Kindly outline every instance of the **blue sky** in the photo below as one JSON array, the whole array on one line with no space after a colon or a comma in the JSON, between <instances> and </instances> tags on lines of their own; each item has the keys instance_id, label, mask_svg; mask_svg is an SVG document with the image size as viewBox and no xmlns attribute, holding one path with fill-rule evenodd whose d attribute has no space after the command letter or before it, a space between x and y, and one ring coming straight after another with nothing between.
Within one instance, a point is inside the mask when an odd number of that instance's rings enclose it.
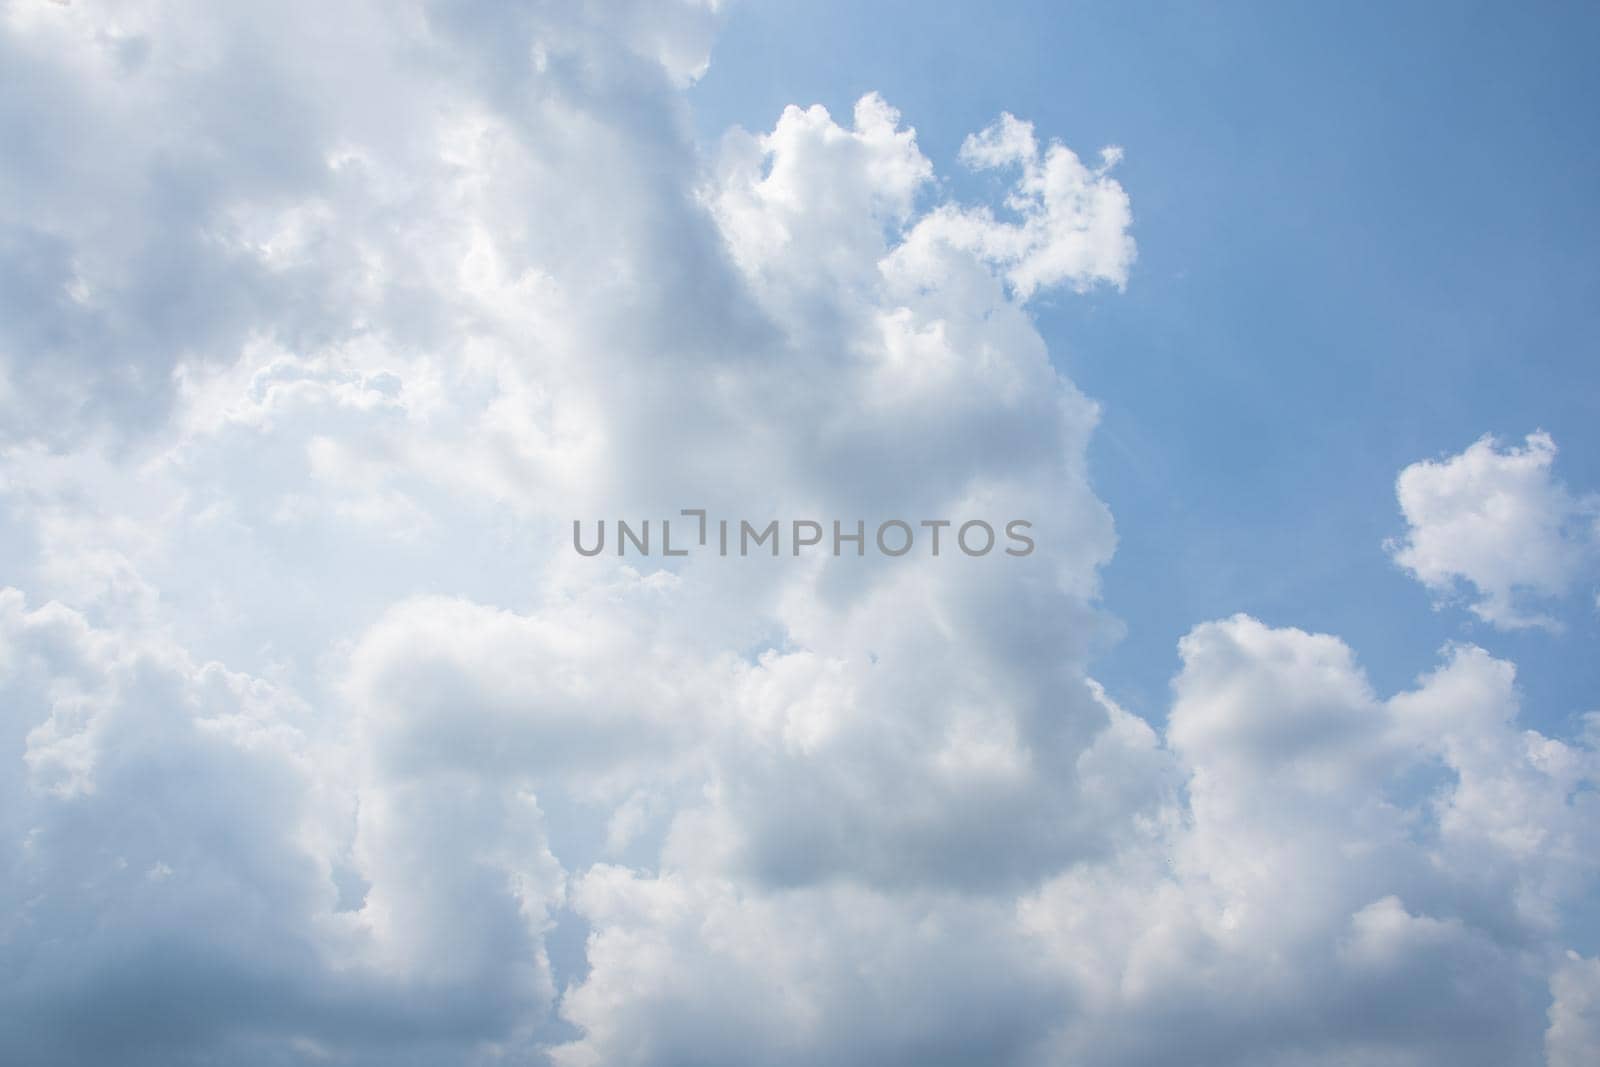
<instances>
[{"instance_id":1,"label":"blue sky","mask_svg":"<svg viewBox=\"0 0 1600 1067\"><path fill-rule=\"evenodd\" d=\"M710 143L733 123L760 130L789 102L819 103L842 115L862 92L876 89L902 111L956 196L979 195L987 181L953 165L961 140L1005 109L1085 153L1110 143L1127 150L1117 172L1133 199L1139 253L1126 290L1047 300L1036 311L1054 361L1105 410L1091 453L1095 485L1116 516L1120 544L1104 577L1106 603L1129 627L1126 638L1097 662L1098 675L1142 715L1161 718L1178 639L1196 620L1246 611L1274 622L1345 635L1382 692L1406 686L1446 640L1483 641L1519 663L1531 721L1564 734L1600 694L1600 618L1583 595L1564 603L1565 633L1497 633L1456 606L1433 611L1427 593L1391 563L1381 544L1404 529L1392 492L1395 474L1413 460L1457 452L1485 432L1513 440L1542 427L1562 448L1556 470L1574 488L1600 486L1600 128L1592 104L1600 95L1600 11L1587 4L1040 3L1013 6L754 2L734 8L707 75L690 94L700 135Z\"/></svg>"}]
</instances>

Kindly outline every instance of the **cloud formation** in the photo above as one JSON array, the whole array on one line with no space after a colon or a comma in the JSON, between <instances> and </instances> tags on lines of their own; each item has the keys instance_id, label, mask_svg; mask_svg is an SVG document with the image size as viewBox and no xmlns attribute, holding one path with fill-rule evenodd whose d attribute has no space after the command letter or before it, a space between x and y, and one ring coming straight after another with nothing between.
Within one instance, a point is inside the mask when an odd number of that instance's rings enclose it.
<instances>
[{"instance_id":1,"label":"cloud formation","mask_svg":"<svg viewBox=\"0 0 1600 1067\"><path fill-rule=\"evenodd\" d=\"M1553 473L1557 447L1548 433L1529 433L1522 447L1501 448L1491 435L1480 438L1460 454L1437 461L1425 460L1408 466L1399 475L1395 488L1408 528L1404 541L1389 545L1394 559L1438 597L1449 599L1469 584L1477 595L1469 606L1474 615L1500 629L1557 626L1553 618L1536 610L1537 604L1569 594L1600 560L1600 497L1573 495Z\"/></svg>"},{"instance_id":2,"label":"cloud formation","mask_svg":"<svg viewBox=\"0 0 1600 1067\"><path fill-rule=\"evenodd\" d=\"M1013 182L998 205L949 202L903 116L869 93L846 121L811 106L698 151L681 91L708 62L716 5L643 3L532 9L457 0L411 5L9 5L4 12L0 133L33 149L4 157L0 340L0 857L0 1057L30 1063L1019 1064L1585 1063L1595 1045L1595 962L1574 952L1569 916L1595 889L1595 747L1520 728L1513 666L1474 646L1453 646L1405 693L1376 694L1343 641L1238 616L1194 627L1161 730L1122 709L1090 676L1092 657L1117 631L1097 594L1116 533L1087 473L1098 408L1054 367L1026 307L1040 292L1129 285L1132 214L1108 149L1095 167L1008 114L966 141L960 159ZM684 505L750 516L1027 516L1040 548L1027 558L579 559L566 543L572 517L673 515ZM1438 565L1492 593L1504 539Z\"/></svg>"}]
</instances>

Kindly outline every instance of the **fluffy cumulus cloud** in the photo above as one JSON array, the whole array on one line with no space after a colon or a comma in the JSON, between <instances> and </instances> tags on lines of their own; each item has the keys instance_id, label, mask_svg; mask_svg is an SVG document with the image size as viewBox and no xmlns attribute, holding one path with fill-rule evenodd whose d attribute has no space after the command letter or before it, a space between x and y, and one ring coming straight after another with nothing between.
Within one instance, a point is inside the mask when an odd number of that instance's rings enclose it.
<instances>
[{"instance_id":1,"label":"fluffy cumulus cloud","mask_svg":"<svg viewBox=\"0 0 1600 1067\"><path fill-rule=\"evenodd\" d=\"M1580 582L1593 576L1600 561L1600 497L1573 494L1552 472L1558 449L1548 433L1529 433L1522 447L1502 447L1491 436L1482 437L1460 454L1436 461L1423 460L1402 470L1395 488L1408 528L1405 539L1390 546L1394 559L1438 597L1451 598L1470 585L1472 613L1499 629L1557 626L1552 617L1537 610L1541 603L1569 594Z\"/></svg>"},{"instance_id":2,"label":"fluffy cumulus cloud","mask_svg":"<svg viewBox=\"0 0 1600 1067\"><path fill-rule=\"evenodd\" d=\"M1600 960L1586 959L1572 952L1567 963L1558 970L1552 982L1554 1002L1550 1010L1550 1025L1546 1040L1549 1067L1575 1067L1592 1059L1595 1049L1600 1048Z\"/></svg>"},{"instance_id":3,"label":"fluffy cumulus cloud","mask_svg":"<svg viewBox=\"0 0 1600 1067\"><path fill-rule=\"evenodd\" d=\"M1027 308L1045 290L1114 292L1130 281L1132 213L1108 148L1093 165L1008 114L967 140L958 160L1009 183L998 204L948 202L907 120L874 94L845 118L811 106L697 148L683 91L707 65L719 11L691 2L523 7L470 0L298 6L14 2L0 8L0 191L0 962L0 1059L25 1063L676 1064L1587 1064L1596 1053L1596 972L1569 927L1597 875L1596 750L1520 728L1513 666L1474 646L1453 646L1404 693L1377 694L1341 640L1235 616L1193 629L1162 730L1120 708L1089 671L1118 628L1097 597L1116 534L1085 463L1098 408L1054 368ZM1518 452L1483 445L1401 477L1413 534L1401 560L1431 584L1472 580L1488 613L1570 584L1584 506L1549 480L1546 443ZM818 520L1031 520L1035 553L943 553L583 558L570 548L571 519L686 520L681 507L737 518Z\"/></svg>"}]
</instances>

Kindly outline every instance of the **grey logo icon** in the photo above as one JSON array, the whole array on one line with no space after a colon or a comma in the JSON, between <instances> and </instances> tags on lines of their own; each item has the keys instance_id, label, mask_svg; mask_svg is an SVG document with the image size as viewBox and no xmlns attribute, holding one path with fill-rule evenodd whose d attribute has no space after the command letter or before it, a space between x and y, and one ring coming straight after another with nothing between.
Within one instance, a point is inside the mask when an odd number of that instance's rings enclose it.
<instances>
[{"instance_id":1,"label":"grey logo icon","mask_svg":"<svg viewBox=\"0 0 1600 1067\"><path fill-rule=\"evenodd\" d=\"M746 519L709 519L705 509L681 509L679 518L695 521L681 524L676 545L671 519L615 520L610 543L615 556L685 557L697 550L713 551L723 557L767 553L776 558L786 550L794 557L827 552L838 558L852 548L855 556L866 556L870 546L883 556L900 557L915 553L938 557L953 547L966 557L986 557L1000 545L996 526L981 518L956 523L947 519L888 519L877 524L870 537L866 520L831 520L831 529L813 519L769 520L759 526ZM581 556L596 557L607 552L608 526L606 519L595 519L592 532L585 535L583 519L573 519L573 547ZM1005 556L1026 557L1035 551L1031 521L1015 518L1002 524ZM653 540L652 529L660 532Z\"/></svg>"}]
</instances>

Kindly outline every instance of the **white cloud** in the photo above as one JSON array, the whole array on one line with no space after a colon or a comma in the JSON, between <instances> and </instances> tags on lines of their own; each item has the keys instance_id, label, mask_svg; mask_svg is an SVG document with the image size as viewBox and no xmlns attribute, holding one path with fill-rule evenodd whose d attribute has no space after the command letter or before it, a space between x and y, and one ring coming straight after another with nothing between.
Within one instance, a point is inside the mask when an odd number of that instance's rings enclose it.
<instances>
[{"instance_id":1,"label":"white cloud","mask_svg":"<svg viewBox=\"0 0 1600 1067\"><path fill-rule=\"evenodd\" d=\"M1581 1067L1591 1061L1600 1045L1600 960L1582 958L1577 953L1569 953L1569 960L1555 972L1551 982L1553 1002L1550 1008L1550 1028L1545 1038L1548 1067Z\"/></svg>"},{"instance_id":2,"label":"white cloud","mask_svg":"<svg viewBox=\"0 0 1600 1067\"><path fill-rule=\"evenodd\" d=\"M1497 628L1556 627L1554 618L1535 609L1538 603L1566 595L1592 570L1600 550L1600 505L1593 496L1574 495L1552 474L1557 447L1548 433L1529 433L1522 447L1501 448L1491 436L1482 437L1463 452L1439 461L1420 461L1402 470L1395 488L1408 528L1404 541L1389 545L1395 560L1440 598L1452 597L1465 582L1477 593L1470 610Z\"/></svg>"},{"instance_id":3,"label":"white cloud","mask_svg":"<svg viewBox=\"0 0 1600 1067\"><path fill-rule=\"evenodd\" d=\"M1128 231L1132 222L1129 197L1108 172L1123 158L1122 149L1114 146L1101 149L1099 167L1089 168L1066 146L1053 140L1041 155L1032 125L1005 113L997 124L966 139L961 150L962 161L978 169L1020 168L1020 177L1005 206L1020 217L1020 223L995 223L985 211L960 218L962 223L978 223L977 232L962 234L957 240L971 240L990 259L1004 266L1009 280L1023 299L1042 289L1066 283L1081 291L1102 282L1124 288L1136 248ZM947 214L937 220L959 233L967 228Z\"/></svg>"},{"instance_id":4,"label":"white cloud","mask_svg":"<svg viewBox=\"0 0 1600 1067\"><path fill-rule=\"evenodd\" d=\"M0 95L0 132L38 151L5 157L0 350L8 405L0 468L0 859L0 1051L18 1061L675 1064L1178 1062L1500 1064L1580 1056L1592 1038L1562 916L1593 890L1595 753L1518 727L1510 665L1462 647L1406 694L1377 695L1342 641L1235 616L1192 631L1164 732L1119 708L1088 674L1093 652L1116 630L1097 597L1116 534L1086 469L1098 408L1056 371L1024 305L1044 289L1124 285L1133 254L1128 196L1111 176L1009 116L966 142L963 161L1016 173L1000 207L938 203L934 167L896 111L869 94L845 126L820 108L786 110L766 133L732 132L710 162L697 157L680 88L703 68L717 12L689 3L526 9L471 3L321 7L12 5L0 49L48 106ZM565 545L571 518L668 516L689 505L737 516L1027 516L1040 548L1028 559L655 561L579 560Z\"/></svg>"},{"instance_id":5,"label":"white cloud","mask_svg":"<svg viewBox=\"0 0 1600 1067\"><path fill-rule=\"evenodd\" d=\"M1113 852L1076 859L1033 890L952 894L939 880L913 887L834 877L776 888L748 880L730 853L678 849L659 873L598 865L581 878L573 900L592 927L589 976L565 999L563 1011L585 1034L556 1052L560 1064L891 1062L1172 1062L1173 1035L1181 1035L1184 1062L1338 1063L1357 1058L1403 1063L1534 1063L1544 1040L1542 991L1550 973L1551 902L1580 900L1593 884L1595 752L1516 730L1507 666L1474 649L1453 650L1441 670L1389 700L1375 698L1345 646L1326 636L1270 628L1244 616L1199 628L1186 643L1166 754L1146 729L1132 728L1113 767L1155 804L1144 817L1122 815ZM1549 843L1533 847L1507 827L1539 828ZM1286 699L1297 704L1292 730L1274 727ZM1438 769L1438 792L1417 791L1415 777ZM1318 744L1329 730L1367 744ZM744 807L750 797L717 795L712 803ZM1187 803L1162 784L1184 781ZM1477 802L1491 793L1500 799L1492 812Z\"/></svg>"}]
</instances>

